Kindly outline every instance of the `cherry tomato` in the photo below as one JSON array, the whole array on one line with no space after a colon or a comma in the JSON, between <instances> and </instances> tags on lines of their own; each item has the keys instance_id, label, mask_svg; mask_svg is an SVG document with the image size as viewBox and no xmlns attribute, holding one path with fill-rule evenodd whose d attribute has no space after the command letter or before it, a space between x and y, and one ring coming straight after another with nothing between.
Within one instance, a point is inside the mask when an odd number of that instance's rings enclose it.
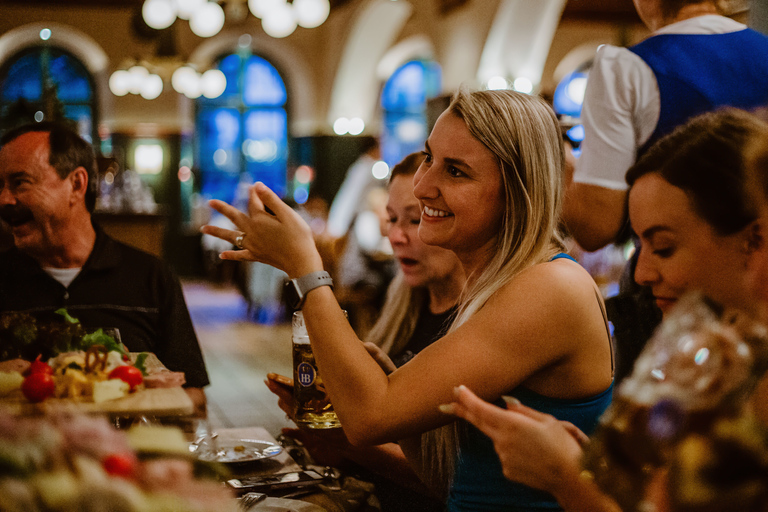
<instances>
[{"instance_id":1,"label":"cherry tomato","mask_svg":"<svg viewBox=\"0 0 768 512\"><path fill-rule=\"evenodd\" d=\"M46 373L52 375L53 373L53 369L47 362L41 361L41 357L39 354L36 359L31 363L28 372L29 374L38 373Z\"/></svg>"},{"instance_id":2,"label":"cherry tomato","mask_svg":"<svg viewBox=\"0 0 768 512\"><path fill-rule=\"evenodd\" d=\"M102 465L104 469L109 475L128 478L132 476L136 470L137 460L133 454L129 453L117 453L108 455L102 460Z\"/></svg>"},{"instance_id":3,"label":"cherry tomato","mask_svg":"<svg viewBox=\"0 0 768 512\"><path fill-rule=\"evenodd\" d=\"M21 386L24 396L31 402L40 402L53 395L55 390L55 382L53 376L50 374L42 372L32 373L25 378Z\"/></svg>"},{"instance_id":4,"label":"cherry tomato","mask_svg":"<svg viewBox=\"0 0 768 512\"><path fill-rule=\"evenodd\" d=\"M118 379L122 380L128 384L132 390L143 382L143 374L138 368L128 365L119 366L110 372L108 376L109 379Z\"/></svg>"}]
</instances>

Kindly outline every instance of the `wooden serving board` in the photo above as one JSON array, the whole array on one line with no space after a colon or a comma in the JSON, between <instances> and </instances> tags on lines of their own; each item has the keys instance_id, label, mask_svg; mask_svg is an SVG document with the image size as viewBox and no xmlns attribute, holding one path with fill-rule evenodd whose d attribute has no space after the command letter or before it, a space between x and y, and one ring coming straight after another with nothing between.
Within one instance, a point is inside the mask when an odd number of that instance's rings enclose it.
<instances>
[{"instance_id":1,"label":"wooden serving board","mask_svg":"<svg viewBox=\"0 0 768 512\"><path fill-rule=\"evenodd\" d=\"M156 388L139 390L124 397L99 403L76 401L64 398L50 398L41 403L35 404L26 400L19 390L0 398L0 410L16 415L34 415L54 408L71 409L80 412L98 414L107 414L117 416L137 416L141 415L160 416L177 416L192 415L194 407L192 401L181 386L171 388Z\"/></svg>"}]
</instances>

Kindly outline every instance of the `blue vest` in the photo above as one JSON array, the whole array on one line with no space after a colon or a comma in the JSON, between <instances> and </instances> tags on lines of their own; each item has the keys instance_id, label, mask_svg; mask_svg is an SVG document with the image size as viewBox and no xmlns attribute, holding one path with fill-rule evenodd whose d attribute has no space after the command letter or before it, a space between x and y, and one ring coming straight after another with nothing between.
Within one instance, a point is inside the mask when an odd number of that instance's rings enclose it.
<instances>
[{"instance_id":1,"label":"blue vest","mask_svg":"<svg viewBox=\"0 0 768 512\"><path fill-rule=\"evenodd\" d=\"M725 106L730 106L748 110L768 105L768 37L751 29L745 29L735 32L720 34L663 34L652 37L629 49L647 63L656 77L660 95L660 117L656 127L650 138L638 151L638 157L643 153L658 139L669 133L692 117Z\"/></svg>"}]
</instances>

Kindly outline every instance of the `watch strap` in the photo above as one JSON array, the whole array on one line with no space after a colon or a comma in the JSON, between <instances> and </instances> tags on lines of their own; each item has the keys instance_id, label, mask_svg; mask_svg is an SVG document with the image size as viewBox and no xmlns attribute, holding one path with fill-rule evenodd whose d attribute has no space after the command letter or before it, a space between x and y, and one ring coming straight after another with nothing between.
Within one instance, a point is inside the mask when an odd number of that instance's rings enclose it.
<instances>
[{"instance_id":1,"label":"watch strap","mask_svg":"<svg viewBox=\"0 0 768 512\"><path fill-rule=\"evenodd\" d=\"M298 307L301 307L308 292L316 288L323 286L329 286L333 289L333 281L330 275L327 271L316 271L292 280L299 296L299 302Z\"/></svg>"}]
</instances>

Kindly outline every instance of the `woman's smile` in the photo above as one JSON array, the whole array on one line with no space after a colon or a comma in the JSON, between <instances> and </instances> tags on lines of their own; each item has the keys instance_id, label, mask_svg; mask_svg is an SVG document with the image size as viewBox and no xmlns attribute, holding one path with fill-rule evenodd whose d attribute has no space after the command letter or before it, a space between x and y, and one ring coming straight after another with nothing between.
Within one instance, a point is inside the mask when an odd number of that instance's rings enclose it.
<instances>
[{"instance_id":1,"label":"woman's smile","mask_svg":"<svg viewBox=\"0 0 768 512\"><path fill-rule=\"evenodd\" d=\"M433 217L431 218L440 217L444 217L453 216L453 214L449 212L442 210L435 209L425 206L424 205L423 211L423 215L427 217Z\"/></svg>"}]
</instances>

